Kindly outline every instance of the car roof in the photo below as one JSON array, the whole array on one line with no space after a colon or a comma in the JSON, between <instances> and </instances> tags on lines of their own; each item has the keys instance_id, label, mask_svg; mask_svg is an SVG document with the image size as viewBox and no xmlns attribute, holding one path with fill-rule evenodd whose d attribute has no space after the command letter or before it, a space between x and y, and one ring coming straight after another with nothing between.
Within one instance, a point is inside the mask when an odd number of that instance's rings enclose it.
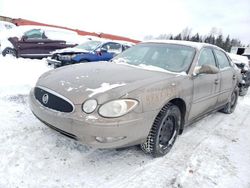
<instances>
[{"instance_id":1,"label":"car roof","mask_svg":"<svg viewBox=\"0 0 250 188\"><path fill-rule=\"evenodd\" d=\"M189 41L175 40L151 40L147 41L143 41L142 43L158 43L173 44L182 45L189 46L195 48L199 50L204 47L212 47L222 50L222 49L214 45L206 43L196 42Z\"/></svg>"}]
</instances>

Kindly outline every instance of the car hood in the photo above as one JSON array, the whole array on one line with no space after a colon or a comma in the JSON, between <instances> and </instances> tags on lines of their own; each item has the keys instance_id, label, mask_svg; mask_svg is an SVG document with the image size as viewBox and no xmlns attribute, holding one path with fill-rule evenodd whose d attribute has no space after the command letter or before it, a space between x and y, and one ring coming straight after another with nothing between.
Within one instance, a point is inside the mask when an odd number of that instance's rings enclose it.
<instances>
[{"instance_id":1,"label":"car hood","mask_svg":"<svg viewBox=\"0 0 250 188\"><path fill-rule=\"evenodd\" d=\"M61 53L88 53L89 51L82 49L74 47L72 48L71 46L70 48L66 48L53 51L52 54Z\"/></svg>"},{"instance_id":2,"label":"car hood","mask_svg":"<svg viewBox=\"0 0 250 188\"><path fill-rule=\"evenodd\" d=\"M37 86L45 87L58 93L62 95L70 100L75 104L81 104L88 98L96 98L100 103L108 100L115 99L119 98L128 93L136 89L140 88L144 86L152 83L156 83L161 80L169 80L169 78L178 76L177 74L171 73L148 70L137 68L123 64L117 64L110 62L97 62L93 63L78 64L67 66L49 71L42 75L37 82Z\"/></svg>"}]
</instances>

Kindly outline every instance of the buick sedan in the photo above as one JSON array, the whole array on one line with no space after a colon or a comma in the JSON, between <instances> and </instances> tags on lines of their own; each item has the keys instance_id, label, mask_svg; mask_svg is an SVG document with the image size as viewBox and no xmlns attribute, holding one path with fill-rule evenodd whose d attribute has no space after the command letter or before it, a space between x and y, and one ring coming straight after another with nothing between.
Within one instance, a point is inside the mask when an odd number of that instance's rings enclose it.
<instances>
[{"instance_id":1,"label":"buick sedan","mask_svg":"<svg viewBox=\"0 0 250 188\"><path fill-rule=\"evenodd\" d=\"M169 152L175 142L178 135L182 133L185 127L210 113L218 110L228 114L234 111L237 103L238 95L238 84L237 73L226 53L221 49L212 45L200 43L181 41L150 41L141 43L130 48L117 56L107 63L99 62L88 64L76 64L60 68L47 72L40 77L35 87L31 90L29 98L31 109L35 116L45 124L55 130L74 139L78 140L85 144L98 148L119 148L134 145L140 145L143 151L155 157L162 156Z\"/></svg>"}]
</instances>

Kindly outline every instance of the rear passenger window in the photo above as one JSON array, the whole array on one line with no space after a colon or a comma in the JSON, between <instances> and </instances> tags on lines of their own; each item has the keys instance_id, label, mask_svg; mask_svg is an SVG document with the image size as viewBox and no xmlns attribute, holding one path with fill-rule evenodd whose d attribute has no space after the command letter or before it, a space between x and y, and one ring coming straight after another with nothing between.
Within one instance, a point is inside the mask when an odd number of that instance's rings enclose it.
<instances>
[{"instance_id":1,"label":"rear passenger window","mask_svg":"<svg viewBox=\"0 0 250 188\"><path fill-rule=\"evenodd\" d=\"M215 52L215 54L217 58L220 70L221 69L225 69L223 68L231 67L230 63L228 59L225 54L226 53L222 53L224 52L218 50L214 50Z\"/></svg>"},{"instance_id":2,"label":"rear passenger window","mask_svg":"<svg viewBox=\"0 0 250 188\"><path fill-rule=\"evenodd\" d=\"M215 58L214 57L213 53L211 49L206 48L201 51L198 63L198 66L203 66L201 65L207 64L211 65L216 66Z\"/></svg>"},{"instance_id":3,"label":"rear passenger window","mask_svg":"<svg viewBox=\"0 0 250 188\"><path fill-rule=\"evenodd\" d=\"M44 37L44 32L39 29L32 29L34 30L27 31L25 34L25 35L27 38L28 39L43 39Z\"/></svg>"}]
</instances>

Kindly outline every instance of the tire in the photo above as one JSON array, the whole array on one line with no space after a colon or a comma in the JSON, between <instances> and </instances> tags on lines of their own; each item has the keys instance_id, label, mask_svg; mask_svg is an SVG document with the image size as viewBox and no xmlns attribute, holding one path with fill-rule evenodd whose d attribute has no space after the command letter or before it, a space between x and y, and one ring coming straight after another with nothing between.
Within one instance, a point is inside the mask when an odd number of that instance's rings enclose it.
<instances>
[{"instance_id":1,"label":"tire","mask_svg":"<svg viewBox=\"0 0 250 188\"><path fill-rule=\"evenodd\" d=\"M175 142L178 135L181 123L181 113L179 108L171 103L170 103L163 107L155 119L152 127L145 143L141 144L141 148L145 153L149 153L150 154L154 157L158 157L166 155L170 150Z\"/></svg>"},{"instance_id":2,"label":"tire","mask_svg":"<svg viewBox=\"0 0 250 188\"><path fill-rule=\"evenodd\" d=\"M235 88L231 95L231 96L228 102L225 106L221 111L222 112L226 114L230 114L233 113L236 107L238 99L239 93L239 92L238 88Z\"/></svg>"},{"instance_id":3,"label":"tire","mask_svg":"<svg viewBox=\"0 0 250 188\"><path fill-rule=\"evenodd\" d=\"M15 49L7 47L7 48L4 49L2 53L3 56L6 56L8 54L14 56L12 57L17 57L17 53Z\"/></svg>"},{"instance_id":4,"label":"tire","mask_svg":"<svg viewBox=\"0 0 250 188\"><path fill-rule=\"evenodd\" d=\"M248 91L248 87L244 87L242 86L239 90L239 96L245 96L246 95Z\"/></svg>"}]
</instances>

